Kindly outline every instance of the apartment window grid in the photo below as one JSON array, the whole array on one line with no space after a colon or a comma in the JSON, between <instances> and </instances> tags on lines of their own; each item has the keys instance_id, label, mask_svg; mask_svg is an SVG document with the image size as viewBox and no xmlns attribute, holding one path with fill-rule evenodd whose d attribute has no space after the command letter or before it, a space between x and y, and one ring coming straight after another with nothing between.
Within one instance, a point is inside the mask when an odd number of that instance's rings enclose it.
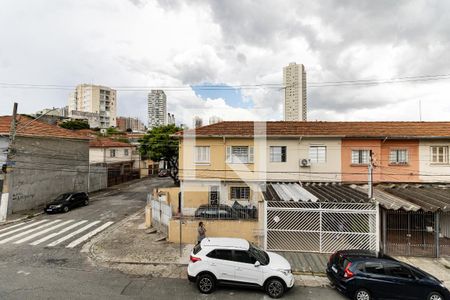
<instances>
[{"instance_id":1,"label":"apartment window grid","mask_svg":"<svg viewBox=\"0 0 450 300\"><path fill-rule=\"evenodd\" d=\"M285 146L271 146L270 149L270 161L273 162L286 162L287 158L287 154L286 153L287 147Z\"/></svg>"},{"instance_id":2,"label":"apartment window grid","mask_svg":"<svg viewBox=\"0 0 450 300\"><path fill-rule=\"evenodd\" d=\"M254 148L249 146L227 146L226 153L226 161L229 163L253 163L254 157Z\"/></svg>"},{"instance_id":3,"label":"apartment window grid","mask_svg":"<svg viewBox=\"0 0 450 300\"><path fill-rule=\"evenodd\" d=\"M326 146L325 146L314 145L309 147L309 158L312 164L313 163L325 163L326 161Z\"/></svg>"},{"instance_id":4,"label":"apartment window grid","mask_svg":"<svg viewBox=\"0 0 450 300\"><path fill-rule=\"evenodd\" d=\"M250 188L248 187L231 187L231 200L249 200L250 198Z\"/></svg>"},{"instance_id":5,"label":"apartment window grid","mask_svg":"<svg viewBox=\"0 0 450 300\"><path fill-rule=\"evenodd\" d=\"M449 147L447 146L432 146L431 149L431 162L435 164L448 164L449 160Z\"/></svg>"},{"instance_id":6,"label":"apartment window grid","mask_svg":"<svg viewBox=\"0 0 450 300\"><path fill-rule=\"evenodd\" d=\"M116 157L116 149L110 149L110 157Z\"/></svg>"},{"instance_id":7,"label":"apartment window grid","mask_svg":"<svg viewBox=\"0 0 450 300\"><path fill-rule=\"evenodd\" d=\"M195 151L194 162L197 163L209 163L210 161L210 147L208 146L197 146L195 147Z\"/></svg>"},{"instance_id":8,"label":"apartment window grid","mask_svg":"<svg viewBox=\"0 0 450 300\"><path fill-rule=\"evenodd\" d=\"M369 150L352 150L352 164L354 164L359 165L357 164L364 165L369 164Z\"/></svg>"},{"instance_id":9,"label":"apartment window grid","mask_svg":"<svg viewBox=\"0 0 450 300\"><path fill-rule=\"evenodd\" d=\"M402 165L408 164L409 157L407 149L394 149L390 150L390 158L389 160L390 164L404 164Z\"/></svg>"}]
</instances>

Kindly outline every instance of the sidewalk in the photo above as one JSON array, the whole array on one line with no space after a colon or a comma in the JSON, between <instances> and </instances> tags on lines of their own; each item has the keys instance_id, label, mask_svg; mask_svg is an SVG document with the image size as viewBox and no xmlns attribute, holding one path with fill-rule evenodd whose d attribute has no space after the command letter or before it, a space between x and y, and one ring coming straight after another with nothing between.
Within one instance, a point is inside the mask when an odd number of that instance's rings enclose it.
<instances>
[{"instance_id":1,"label":"sidewalk","mask_svg":"<svg viewBox=\"0 0 450 300\"><path fill-rule=\"evenodd\" d=\"M176 278L187 278L187 274L186 270L190 253L194 245L182 245L182 254L180 258L180 244L175 244L164 241L158 241L162 236L155 234L148 234L144 226L144 212L141 212L128 218L104 234L96 237L86 247L83 251L88 251L91 259L97 264L106 267L117 269L125 273L141 276L146 276ZM296 285L310 287L323 287L329 285L328 279L323 276L316 276L312 274L304 274L300 275L296 275Z\"/></svg>"}]
</instances>

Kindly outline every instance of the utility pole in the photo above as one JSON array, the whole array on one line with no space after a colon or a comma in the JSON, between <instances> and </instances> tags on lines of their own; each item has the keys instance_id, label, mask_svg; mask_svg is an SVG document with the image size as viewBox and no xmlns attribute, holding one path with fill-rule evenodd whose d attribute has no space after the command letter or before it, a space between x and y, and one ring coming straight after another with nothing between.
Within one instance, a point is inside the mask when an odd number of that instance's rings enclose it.
<instances>
[{"instance_id":1,"label":"utility pole","mask_svg":"<svg viewBox=\"0 0 450 300\"><path fill-rule=\"evenodd\" d=\"M11 176L12 168L12 163L11 159L13 155L14 149L14 142L16 134L16 128L18 103L14 103L13 109L13 113L10 127L9 142L7 150L6 165L6 173L4 177L3 188L0 200L0 222L5 222L8 214L11 210L12 191L12 180Z\"/></svg>"},{"instance_id":2,"label":"utility pole","mask_svg":"<svg viewBox=\"0 0 450 300\"><path fill-rule=\"evenodd\" d=\"M373 198L373 154L372 150L369 150L369 155L368 174L368 198L371 199Z\"/></svg>"}]
</instances>

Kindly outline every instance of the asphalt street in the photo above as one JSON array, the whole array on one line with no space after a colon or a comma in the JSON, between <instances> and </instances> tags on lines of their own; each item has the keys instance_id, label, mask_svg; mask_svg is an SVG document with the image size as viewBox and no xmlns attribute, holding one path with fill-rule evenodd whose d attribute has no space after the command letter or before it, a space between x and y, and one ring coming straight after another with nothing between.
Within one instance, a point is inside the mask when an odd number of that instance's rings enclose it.
<instances>
[{"instance_id":1,"label":"asphalt street","mask_svg":"<svg viewBox=\"0 0 450 300\"><path fill-rule=\"evenodd\" d=\"M126 217L137 212L145 206L147 195L155 187L172 185L169 178L152 178L117 186L92 196L90 205L73 210L65 214L43 215L34 218L30 221L0 227L0 299L153 299L269 299L263 292L231 289L219 289L212 295L200 295L195 286L184 279L177 279L142 277L136 277L111 269L100 267L91 262L87 254L82 252L82 246L90 240L94 235L110 228L101 229L103 225L110 224L111 228ZM336 291L326 288L305 288L295 287L286 295L285 299L343 299ZM70 225L74 228L66 230ZM86 226L92 226L87 229L82 228Z\"/></svg>"}]
</instances>

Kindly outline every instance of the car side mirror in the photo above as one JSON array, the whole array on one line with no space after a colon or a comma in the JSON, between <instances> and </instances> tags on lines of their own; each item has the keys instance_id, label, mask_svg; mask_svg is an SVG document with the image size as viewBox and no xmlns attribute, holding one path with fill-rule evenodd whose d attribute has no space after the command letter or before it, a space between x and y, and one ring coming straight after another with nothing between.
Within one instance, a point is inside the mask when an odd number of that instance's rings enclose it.
<instances>
[{"instance_id":1,"label":"car side mirror","mask_svg":"<svg viewBox=\"0 0 450 300\"><path fill-rule=\"evenodd\" d=\"M255 267L258 267L262 264L258 261L256 261L254 264Z\"/></svg>"}]
</instances>

